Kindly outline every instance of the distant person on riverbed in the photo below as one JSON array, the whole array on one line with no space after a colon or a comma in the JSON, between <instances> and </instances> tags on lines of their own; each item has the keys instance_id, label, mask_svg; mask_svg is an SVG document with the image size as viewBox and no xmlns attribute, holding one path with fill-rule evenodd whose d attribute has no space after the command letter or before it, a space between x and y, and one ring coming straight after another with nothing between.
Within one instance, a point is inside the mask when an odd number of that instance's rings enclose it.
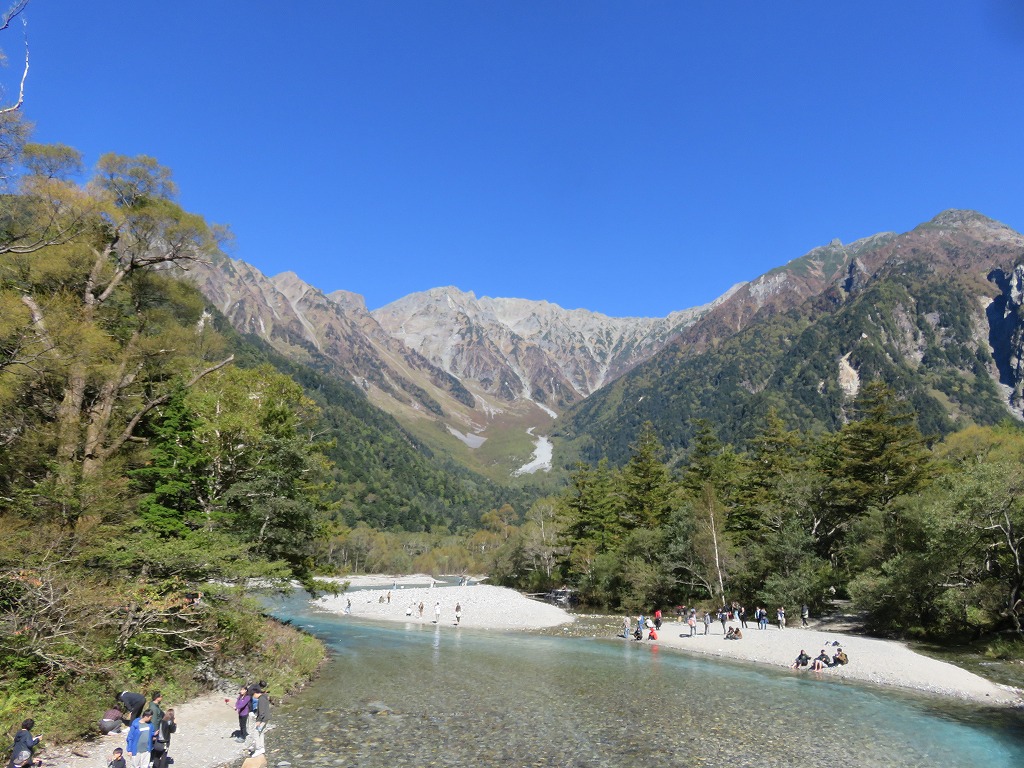
<instances>
[{"instance_id":1,"label":"distant person on riverbed","mask_svg":"<svg viewBox=\"0 0 1024 768\"><path fill-rule=\"evenodd\" d=\"M809 608L807 604L803 604L801 608L801 618L803 627L808 627L809 612Z\"/></svg>"},{"instance_id":2,"label":"distant person on riverbed","mask_svg":"<svg viewBox=\"0 0 1024 768\"><path fill-rule=\"evenodd\" d=\"M820 652L819 656L815 657L812 663L812 670L816 671L820 671L830 666L831 666L831 659L823 648Z\"/></svg>"},{"instance_id":3,"label":"distant person on riverbed","mask_svg":"<svg viewBox=\"0 0 1024 768\"><path fill-rule=\"evenodd\" d=\"M422 621L425 606L423 602L421 601L418 605L418 616Z\"/></svg>"},{"instance_id":4,"label":"distant person on riverbed","mask_svg":"<svg viewBox=\"0 0 1024 768\"><path fill-rule=\"evenodd\" d=\"M786 616L784 607L780 606L777 611L777 619L778 625L780 630L784 630L786 623Z\"/></svg>"},{"instance_id":5,"label":"distant person on riverbed","mask_svg":"<svg viewBox=\"0 0 1024 768\"><path fill-rule=\"evenodd\" d=\"M689 627L689 636L692 637L696 635L696 616L695 612L691 612L687 619L687 624Z\"/></svg>"},{"instance_id":6,"label":"distant person on riverbed","mask_svg":"<svg viewBox=\"0 0 1024 768\"><path fill-rule=\"evenodd\" d=\"M631 625L631 621L628 615L623 618L623 631L621 636L626 639L629 639Z\"/></svg>"},{"instance_id":7,"label":"distant person on riverbed","mask_svg":"<svg viewBox=\"0 0 1024 768\"><path fill-rule=\"evenodd\" d=\"M712 619L709 611L705 611L703 616L704 630L704 634L705 636L709 634L709 628L711 624Z\"/></svg>"},{"instance_id":8,"label":"distant person on riverbed","mask_svg":"<svg viewBox=\"0 0 1024 768\"><path fill-rule=\"evenodd\" d=\"M462 611L461 603L457 603L455 607L455 624L459 625L461 621Z\"/></svg>"},{"instance_id":9,"label":"distant person on riverbed","mask_svg":"<svg viewBox=\"0 0 1024 768\"><path fill-rule=\"evenodd\" d=\"M435 624L439 623L441 615L441 606L439 601L436 601L434 610L435 618L434 622Z\"/></svg>"}]
</instances>

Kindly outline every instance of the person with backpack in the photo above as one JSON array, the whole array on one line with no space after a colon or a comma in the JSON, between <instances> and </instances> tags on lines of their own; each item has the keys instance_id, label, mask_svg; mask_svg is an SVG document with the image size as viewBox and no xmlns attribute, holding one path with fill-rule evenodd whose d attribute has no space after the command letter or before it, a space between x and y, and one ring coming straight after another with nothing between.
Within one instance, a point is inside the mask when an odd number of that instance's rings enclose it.
<instances>
[{"instance_id":1,"label":"person with backpack","mask_svg":"<svg viewBox=\"0 0 1024 768\"><path fill-rule=\"evenodd\" d=\"M176 731L177 727L174 718L174 709L168 709L161 719L160 727L154 730L154 739L152 747L152 768L167 768L168 762L168 753L172 734Z\"/></svg>"}]
</instances>

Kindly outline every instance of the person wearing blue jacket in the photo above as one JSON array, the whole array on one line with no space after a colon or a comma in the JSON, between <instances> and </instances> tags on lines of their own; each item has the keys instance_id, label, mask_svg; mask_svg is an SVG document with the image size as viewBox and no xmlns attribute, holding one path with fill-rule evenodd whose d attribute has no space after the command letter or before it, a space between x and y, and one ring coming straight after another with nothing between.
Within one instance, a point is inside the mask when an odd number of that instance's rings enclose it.
<instances>
[{"instance_id":1,"label":"person wearing blue jacket","mask_svg":"<svg viewBox=\"0 0 1024 768\"><path fill-rule=\"evenodd\" d=\"M34 764L33 753L40 740L40 737L33 737L31 731L35 726L34 720L30 718L23 721L21 729L15 735L11 759L8 764L9 768L20 768Z\"/></svg>"},{"instance_id":2,"label":"person wearing blue jacket","mask_svg":"<svg viewBox=\"0 0 1024 768\"><path fill-rule=\"evenodd\" d=\"M152 713L147 709L141 716L133 721L128 732L126 742L126 752L131 768L148 768L150 761L150 755L153 740Z\"/></svg>"}]
</instances>

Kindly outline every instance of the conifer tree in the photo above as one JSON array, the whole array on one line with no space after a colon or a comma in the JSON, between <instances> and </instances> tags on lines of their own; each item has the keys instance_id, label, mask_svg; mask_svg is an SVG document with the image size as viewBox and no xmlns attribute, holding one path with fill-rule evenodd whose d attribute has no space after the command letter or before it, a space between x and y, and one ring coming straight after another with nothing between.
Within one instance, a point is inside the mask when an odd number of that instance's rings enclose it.
<instances>
[{"instance_id":1,"label":"conifer tree","mask_svg":"<svg viewBox=\"0 0 1024 768\"><path fill-rule=\"evenodd\" d=\"M663 449L650 422L645 422L638 438L632 449L632 456L622 471L620 480L623 490L623 512L625 528L639 527L650 528L660 527L667 522L672 507L675 484L661 458Z\"/></svg>"}]
</instances>

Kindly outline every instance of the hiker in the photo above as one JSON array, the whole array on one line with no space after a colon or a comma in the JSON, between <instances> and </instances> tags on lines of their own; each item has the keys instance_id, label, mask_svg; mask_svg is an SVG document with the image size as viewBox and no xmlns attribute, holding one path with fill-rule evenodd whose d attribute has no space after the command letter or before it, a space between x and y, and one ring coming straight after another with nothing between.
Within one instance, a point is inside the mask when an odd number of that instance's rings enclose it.
<instances>
[{"instance_id":1,"label":"hiker","mask_svg":"<svg viewBox=\"0 0 1024 768\"><path fill-rule=\"evenodd\" d=\"M265 754L265 731L270 718L270 701L268 696L262 689L258 688L253 694L254 702L255 700L256 721L253 733L253 747L252 756L257 756Z\"/></svg>"},{"instance_id":2,"label":"hiker","mask_svg":"<svg viewBox=\"0 0 1024 768\"><path fill-rule=\"evenodd\" d=\"M152 768L167 768L169 762L168 753L172 734L176 731L177 727L174 718L174 709L168 709L161 720L160 727L154 729L155 736L152 747Z\"/></svg>"}]
</instances>

